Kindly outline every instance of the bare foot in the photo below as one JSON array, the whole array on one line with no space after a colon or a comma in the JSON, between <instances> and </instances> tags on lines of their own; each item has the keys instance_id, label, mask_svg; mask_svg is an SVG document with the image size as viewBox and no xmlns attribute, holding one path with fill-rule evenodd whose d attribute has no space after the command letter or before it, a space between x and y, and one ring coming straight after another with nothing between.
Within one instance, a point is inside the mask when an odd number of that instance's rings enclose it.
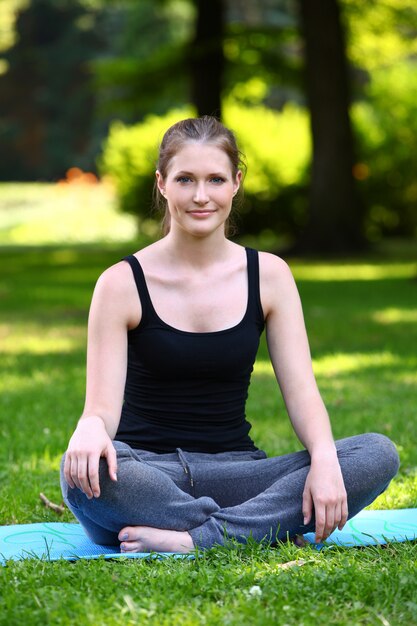
<instances>
[{"instance_id":1,"label":"bare foot","mask_svg":"<svg viewBox=\"0 0 417 626\"><path fill-rule=\"evenodd\" d=\"M118 537L121 542L121 552L164 552L187 553L194 549L194 545L191 537L188 532L162 529L145 526L135 526L131 527L126 527L121 530Z\"/></svg>"}]
</instances>

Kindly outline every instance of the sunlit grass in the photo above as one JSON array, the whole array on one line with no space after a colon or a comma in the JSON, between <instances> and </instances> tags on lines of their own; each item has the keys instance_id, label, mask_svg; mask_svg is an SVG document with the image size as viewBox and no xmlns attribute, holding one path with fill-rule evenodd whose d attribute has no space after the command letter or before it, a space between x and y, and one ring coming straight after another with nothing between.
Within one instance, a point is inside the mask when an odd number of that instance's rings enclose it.
<instances>
[{"instance_id":1,"label":"sunlit grass","mask_svg":"<svg viewBox=\"0 0 417 626\"><path fill-rule=\"evenodd\" d=\"M389 308L374 312L371 317L376 322L380 324L385 325L401 323L417 323L417 301L416 303L416 308L413 310L402 309L396 308Z\"/></svg>"},{"instance_id":2,"label":"sunlit grass","mask_svg":"<svg viewBox=\"0 0 417 626\"><path fill-rule=\"evenodd\" d=\"M388 366L388 367L397 366L404 361L399 357L389 352L369 353L337 353L324 356L321 358L313 360L313 365L316 376L319 377L323 376L328 377L343 373L359 373L364 370L375 367Z\"/></svg>"},{"instance_id":3,"label":"sunlit grass","mask_svg":"<svg viewBox=\"0 0 417 626\"><path fill-rule=\"evenodd\" d=\"M417 275L417 263L404 261L403 262L365 263L344 263L336 262L323 264L319 262L304 263L294 262L291 265L296 280L308 281L331 282L360 281L376 281L390 279L398 279L410 277Z\"/></svg>"},{"instance_id":4,"label":"sunlit grass","mask_svg":"<svg viewBox=\"0 0 417 626\"><path fill-rule=\"evenodd\" d=\"M383 494L380 495L369 508L377 510L386 509L393 509L412 508L417 506L417 470L413 470L409 473L403 474L394 481Z\"/></svg>"},{"instance_id":5,"label":"sunlit grass","mask_svg":"<svg viewBox=\"0 0 417 626\"><path fill-rule=\"evenodd\" d=\"M11 470L17 472L58 472L59 470L62 455L60 454L51 455L50 450L49 449L45 449L42 455L32 454L29 458L17 463L12 463L10 467ZM44 428L41 433L46 437L48 436L50 432L48 428Z\"/></svg>"},{"instance_id":6,"label":"sunlit grass","mask_svg":"<svg viewBox=\"0 0 417 626\"><path fill-rule=\"evenodd\" d=\"M255 377L258 374L262 374L273 377L275 376L274 371L272 366L271 361L258 358L254 366L254 373Z\"/></svg>"},{"instance_id":7,"label":"sunlit grass","mask_svg":"<svg viewBox=\"0 0 417 626\"><path fill-rule=\"evenodd\" d=\"M327 355L313 360L313 368L317 378L324 377L332 377L338 374L356 372L374 367L386 366L397 367L402 365L408 367L417 369L417 357L405 359L388 352L381 352L377 353L356 353L352 354L346 353L336 353ZM275 374L271 362L266 360L258 359L254 367L254 375L261 374L274 378Z\"/></svg>"},{"instance_id":8,"label":"sunlit grass","mask_svg":"<svg viewBox=\"0 0 417 626\"><path fill-rule=\"evenodd\" d=\"M1 350L3 354L13 355L14 354L30 354L34 355L60 353L68 353L76 349L84 347L86 336L86 329L69 325L61 325L59 329L55 327L46 327L41 324L31 323L10 324L0 324L0 330Z\"/></svg>"},{"instance_id":9,"label":"sunlit grass","mask_svg":"<svg viewBox=\"0 0 417 626\"><path fill-rule=\"evenodd\" d=\"M32 245L66 243L83 243L99 241L129 241L135 236L137 226L134 216L120 214L116 210L116 199L112 187L106 183L75 183L45 184L40 183L16 184L0 183L0 244L28 244Z\"/></svg>"}]
</instances>

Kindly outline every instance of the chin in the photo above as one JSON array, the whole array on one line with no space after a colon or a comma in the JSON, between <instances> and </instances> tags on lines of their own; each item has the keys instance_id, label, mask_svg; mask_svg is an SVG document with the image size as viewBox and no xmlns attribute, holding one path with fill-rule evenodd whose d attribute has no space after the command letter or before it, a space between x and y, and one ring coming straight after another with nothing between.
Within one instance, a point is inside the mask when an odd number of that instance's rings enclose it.
<instances>
[{"instance_id":1,"label":"chin","mask_svg":"<svg viewBox=\"0 0 417 626\"><path fill-rule=\"evenodd\" d=\"M209 223L207 219L207 221L199 223L185 224L183 223L179 225L181 231L190 235L197 237L207 237L220 230L223 234L225 231L225 221L218 222L217 224Z\"/></svg>"}]
</instances>

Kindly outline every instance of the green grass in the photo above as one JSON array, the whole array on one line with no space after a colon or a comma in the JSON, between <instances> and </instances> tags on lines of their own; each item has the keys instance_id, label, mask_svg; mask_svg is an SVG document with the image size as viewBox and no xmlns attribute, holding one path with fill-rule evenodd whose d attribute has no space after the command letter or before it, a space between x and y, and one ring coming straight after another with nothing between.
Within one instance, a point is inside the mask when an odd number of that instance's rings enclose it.
<instances>
[{"instance_id":1,"label":"green grass","mask_svg":"<svg viewBox=\"0 0 417 626\"><path fill-rule=\"evenodd\" d=\"M168 625L288 625L417 624L416 571L417 543L358 549L300 550L289 544L273 550L253 545L214 549L190 561L80 561L75 563L38 561L12 562L0 570L0 625ZM83 406L86 321L93 283L102 270L143 243L136 242L56 246L16 245L0 248L0 401L0 519L3 524L58 520L54 513L44 508L38 497L41 490L57 503L61 500L58 476L59 460ZM331 416L336 438L367 431L378 431L389 435L397 444L402 462L400 473L385 494L374 503L374 508L417 507L417 352L417 267L410 255L388 258L369 258L352 262L291 262L303 300L317 378ZM262 344L250 391L248 414L256 441L271 454L285 453L300 447L290 428L267 357L266 346ZM302 566L282 570L280 564L293 560L303 560ZM69 522L72 516L67 511L62 519Z\"/></svg>"}]
</instances>

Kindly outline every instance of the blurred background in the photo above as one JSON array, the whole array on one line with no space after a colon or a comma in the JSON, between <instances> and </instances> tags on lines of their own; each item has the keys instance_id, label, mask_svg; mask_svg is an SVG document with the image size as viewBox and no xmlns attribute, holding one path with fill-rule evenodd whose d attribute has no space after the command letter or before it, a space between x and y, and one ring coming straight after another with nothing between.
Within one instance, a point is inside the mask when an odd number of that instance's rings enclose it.
<instances>
[{"instance_id":1,"label":"blurred background","mask_svg":"<svg viewBox=\"0 0 417 626\"><path fill-rule=\"evenodd\" d=\"M321 254L349 254L400 241L417 250L417 5L403 0L187 0L0 0L0 245L133 240L135 233L150 239L158 236L158 217L152 212L151 199L157 149L164 129L185 116L214 114L235 131L247 165L244 203L238 208L238 228L240 240L276 251Z\"/></svg>"}]
</instances>

